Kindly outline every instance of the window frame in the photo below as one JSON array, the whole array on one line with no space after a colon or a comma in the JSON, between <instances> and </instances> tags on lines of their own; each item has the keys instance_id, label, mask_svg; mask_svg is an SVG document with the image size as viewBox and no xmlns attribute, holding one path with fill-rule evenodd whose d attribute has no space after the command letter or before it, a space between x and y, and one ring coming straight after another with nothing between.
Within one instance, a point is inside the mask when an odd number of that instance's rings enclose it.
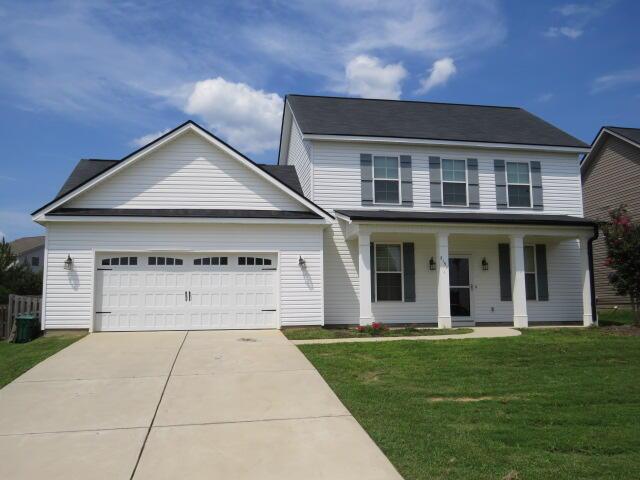
<instances>
[{"instance_id":1,"label":"window frame","mask_svg":"<svg viewBox=\"0 0 640 480\"><path fill-rule=\"evenodd\" d=\"M382 205L401 205L402 203L401 167L400 162L400 156L386 155L372 155L372 188L373 204ZM396 181L398 184L398 202L378 202L376 199L376 180L385 181L390 181L388 182ZM376 178L375 171L375 158L392 158L397 160L397 170L398 174L396 179L382 178Z\"/></svg>"},{"instance_id":2,"label":"window frame","mask_svg":"<svg viewBox=\"0 0 640 480\"><path fill-rule=\"evenodd\" d=\"M521 161L519 160L517 161L513 160L511 161L505 161L505 181L506 187L507 207L515 209L530 209L533 207L532 190L532 179L530 161L525 160ZM529 185L529 206L511 206L509 191L509 185ZM528 184L520 183L509 183L508 166L509 163L516 164L526 164L528 169L528 176L529 180Z\"/></svg>"},{"instance_id":3,"label":"window frame","mask_svg":"<svg viewBox=\"0 0 640 480\"><path fill-rule=\"evenodd\" d=\"M468 166L468 159L452 158L442 158L440 162L440 184L441 192L442 206L464 208L469 206L469 189ZM445 204L444 185L446 183L465 183L465 205L457 204ZM444 161L463 161L465 166L464 170L465 176L465 182L457 181L444 180Z\"/></svg>"},{"instance_id":4,"label":"window frame","mask_svg":"<svg viewBox=\"0 0 640 480\"><path fill-rule=\"evenodd\" d=\"M524 267L525 285L525 298L526 296L526 278L527 274L533 274L534 278L535 298L526 298L527 301L538 301L538 280L537 261L537 257L536 246L532 244L525 244L523 247ZM527 247L532 249L533 255L533 271L527 271L526 252Z\"/></svg>"},{"instance_id":5,"label":"window frame","mask_svg":"<svg viewBox=\"0 0 640 480\"><path fill-rule=\"evenodd\" d=\"M374 242L374 256L373 260L375 269L375 302L405 302L404 291L404 260L403 255L404 255L402 242ZM378 273L400 273L401 300L378 300ZM377 251L378 245L391 246L398 246L400 250L400 271L379 271L377 263Z\"/></svg>"}]
</instances>

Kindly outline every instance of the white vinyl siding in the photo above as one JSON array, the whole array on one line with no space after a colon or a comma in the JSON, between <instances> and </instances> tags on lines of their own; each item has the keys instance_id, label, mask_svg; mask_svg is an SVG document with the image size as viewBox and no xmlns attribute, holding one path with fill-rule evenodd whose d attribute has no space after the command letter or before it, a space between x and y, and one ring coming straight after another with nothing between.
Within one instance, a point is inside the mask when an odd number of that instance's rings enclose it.
<instances>
[{"instance_id":1,"label":"white vinyl siding","mask_svg":"<svg viewBox=\"0 0 640 480\"><path fill-rule=\"evenodd\" d=\"M88 208L146 208L259 209L307 210L302 204L264 178L195 133L187 132L107 179L93 188L64 204L63 207Z\"/></svg>"},{"instance_id":2,"label":"white vinyl siding","mask_svg":"<svg viewBox=\"0 0 640 480\"><path fill-rule=\"evenodd\" d=\"M86 223L50 224L48 230L48 246L46 287L45 328L89 328L93 317L94 283L94 251L113 252L126 252L129 256L138 252L139 259L152 255L161 255L165 252L215 253L220 252L248 252L255 254L262 252L279 252L279 312L281 325L321 325L323 320L323 243L321 226L282 225L182 224ZM72 257L74 266L71 271L64 270L63 264L68 254ZM297 263L301 255L305 261L305 267L301 268Z\"/></svg>"},{"instance_id":3,"label":"white vinyl siding","mask_svg":"<svg viewBox=\"0 0 640 480\"><path fill-rule=\"evenodd\" d=\"M540 322L582 321L582 291L580 277L580 255L577 240L535 240L547 244L547 260L549 291L549 301L529 301L527 305L530 325ZM512 302L500 302L498 258L498 243L508 243L508 237L462 236L451 235L449 241L450 256L461 255L470 255L470 271L474 287L472 294L472 317L476 324L499 322L508 323L512 321L513 309ZM358 244L356 240L345 241L341 228L337 225L325 231L325 324L359 324ZM430 258L435 256L435 241L432 235L398 234L372 234L372 241L379 243L413 242L415 247L415 267L416 301L403 303L393 302L374 302L372 306L373 320L391 324L396 323L416 323L437 324L437 272L429 270L428 263ZM481 264L482 258L486 258L489 270L482 270Z\"/></svg>"},{"instance_id":4,"label":"white vinyl siding","mask_svg":"<svg viewBox=\"0 0 640 480\"><path fill-rule=\"evenodd\" d=\"M311 160L311 152L312 146L310 141L303 141L302 134L296 122L292 120L291 127L291 132L289 140L287 164L295 166L304 195L313 201L313 172Z\"/></svg>"},{"instance_id":5,"label":"white vinyl siding","mask_svg":"<svg viewBox=\"0 0 640 480\"><path fill-rule=\"evenodd\" d=\"M480 208L476 212L520 213L532 214L531 208L521 209L511 208L507 211L497 209L494 167L494 158L509 161L528 161L535 160L541 162L544 209L534 213L543 214L583 216L582 195L578 155L574 154L535 152L523 152L512 150L469 149L448 147L416 146L347 142L313 141L314 185L314 201L326 209L361 209L360 153L364 151L373 155L386 156L411 155L412 161L413 207L385 205L384 209L434 211L430 204L430 190L428 156L437 156L444 158L478 158ZM443 207L439 210L469 212L466 207Z\"/></svg>"}]
</instances>

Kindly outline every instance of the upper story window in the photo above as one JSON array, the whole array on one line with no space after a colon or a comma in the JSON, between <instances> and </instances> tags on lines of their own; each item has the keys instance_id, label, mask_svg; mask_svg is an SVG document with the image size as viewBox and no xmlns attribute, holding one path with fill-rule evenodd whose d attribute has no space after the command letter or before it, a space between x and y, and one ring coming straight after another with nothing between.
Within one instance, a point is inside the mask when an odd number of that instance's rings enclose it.
<instances>
[{"instance_id":1,"label":"upper story window","mask_svg":"<svg viewBox=\"0 0 640 480\"><path fill-rule=\"evenodd\" d=\"M34 267L39 267L40 263L40 258L36 256L32 257L31 258L31 266Z\"/></svg>"},{"instance_id":2,"label":"upper story window","mask_svg":"<svg viewBox=\"0 0 640 480\"><path fill-rule=\"evenodd\" d=\"M452 206L467 206L467 183L466 160L460 160L442 159L442 197L443 205Z\"/></svg>"},{"instance_id":3,"label":"upper story window","mask_svg":"<svg viewBox=\"0 0 640 480\"><path fill-rule=\"evenodd\" d=\"M400 204L400 189L399 166L399 161L398 157L373 156L373 163L374 203L379 204Z\"/></svg>"},{"instance_id":4,"label":"upper story window","mask_svg":"<svg viewBox=\"0 0 640 480\"><path fill-rule=\"evenodd\" d=\"M529 162L507 162L506 166L507 176L507 194L509 207L523 207L527 208L531 207L531 179Z\"/></svg>"}]
</instances>

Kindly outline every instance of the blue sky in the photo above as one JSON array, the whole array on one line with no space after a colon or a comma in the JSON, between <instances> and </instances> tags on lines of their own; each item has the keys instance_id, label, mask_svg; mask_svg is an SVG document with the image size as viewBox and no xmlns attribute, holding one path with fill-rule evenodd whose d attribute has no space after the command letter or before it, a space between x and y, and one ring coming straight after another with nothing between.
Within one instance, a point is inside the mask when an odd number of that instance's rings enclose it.
<instances>
[{"instance_id":1,"label":"blue sky","mask_svg":"<svg viewBox=\"0 0 640 480\"><path fill-rule=\"evenodd\" d=\"M603 124L640 127L640 34L637 29L640 1L609 0L580 2L463 0L432 0L393 2L381 0L182 2L156 1L0 2L0 234L10 239L42 232L28 214L52 198L79 158L121 158L147 140L191 117L257 161L275 162L283 97L287 92L522 106L589 143Z\"/></svg>"}]
</instances>

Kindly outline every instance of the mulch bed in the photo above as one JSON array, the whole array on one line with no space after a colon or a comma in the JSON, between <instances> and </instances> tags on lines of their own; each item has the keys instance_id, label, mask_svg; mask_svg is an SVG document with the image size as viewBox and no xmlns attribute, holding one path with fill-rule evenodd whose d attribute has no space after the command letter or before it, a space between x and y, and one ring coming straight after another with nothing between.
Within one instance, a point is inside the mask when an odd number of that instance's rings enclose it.
<instances>
[{"instance_id":1,"label":"mulch bed","mask_svg":"<svg viewBox=\"0 0 640 480\"><path fill-rule=\"evenodd\" d=\"M640 336L640 327L633 325L620 325L616 326L612 326L600 327L599 330L603 333L611 335L622 336Z\"/></svg>"}]
</instances>

